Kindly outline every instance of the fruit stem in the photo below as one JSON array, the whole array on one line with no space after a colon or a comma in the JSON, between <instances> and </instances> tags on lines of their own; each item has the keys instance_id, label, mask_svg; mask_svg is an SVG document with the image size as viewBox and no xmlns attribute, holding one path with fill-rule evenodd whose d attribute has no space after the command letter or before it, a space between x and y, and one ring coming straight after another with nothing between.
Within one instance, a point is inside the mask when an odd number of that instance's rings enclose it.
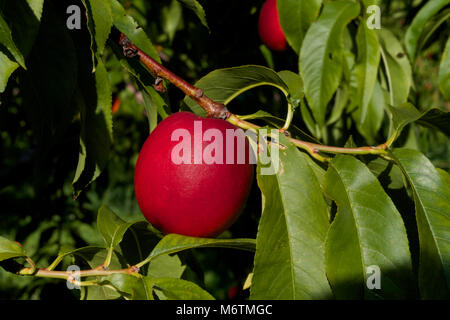
<instances>
[{"instance_id":1,"label":"fruit stem","mask_svg":"<svg viewBox=\"0 0 450 320\"><path fill-rule=\"evenodd\" d=\"M197 103L206 111L207 117L218 118L225 120L243 129L249 129L255 131L261 128L259 126L246 121L239 118L228 111L224 104L216 102L204 95L203 90L190 84L160 64L134 45L124 34L121 34L120 41L125 56L132 58L137 56L142 63L147 67L155 78L164 78L176 86ZM386 156L388 146L386 143L376 146L367 146L355 148L349 148L329 146L312 143L288 137L291 142L298 147L306 151L314 158L322 162L326 162L331 160L331 158L320 155L319 152L334 154L352 154L357 155L370 154ZM279 129L281 134L285 134L288 127L292 119L292 114L288 114L288 117L283 128Z\"/></svg>"}]
</instances>

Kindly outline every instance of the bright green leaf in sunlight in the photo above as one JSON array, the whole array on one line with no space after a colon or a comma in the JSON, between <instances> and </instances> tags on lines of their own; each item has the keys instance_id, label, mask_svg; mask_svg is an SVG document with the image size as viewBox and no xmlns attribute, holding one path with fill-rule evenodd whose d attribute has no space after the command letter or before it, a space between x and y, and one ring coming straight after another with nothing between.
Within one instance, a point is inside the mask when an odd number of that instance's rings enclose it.
<instances>
[{"instance_id":1,"label":"bright green leaf in sunlight","mask_svg":"<svg viewBox=\"0 0 450 320\"><path fill-rule=\"evenodd\" d=\"M327 275L337 299L360 299L364 298L375 299L396 299L407 298L412 292L411 282L412 278L411 263L408 240L405 227L399 212L376 178L364 164L352 156L337 156L331 163L326 175L324 186L325 193L336 202L337 212L328 234L326 248L326 255ZM379 272L378 287L376 281L369 278L374 271ZM368 282L375 287L368 288Z\"/></svg>"},{"instance_id":2,"label":"bright green leaf in sunlight","mask_svg":"<svg viewBox=\"0 0 450 320\"><path fill-rule=\"evenodd\" d=\"M144 52L157 61L161 62L159 55L149 38L144 31L136 22L132 17L126 14L125 10L120 3L116 0L109 0L112 8L113 23L115 27L129 38L131 42Z\"/></svg>"},{"instance_id":3,"label":"bright green leaf in sunlight","mask_svg":"<svg viewBox=\"0 0 450 320\"><path fill-rule=\"evenodd\" d=\"M288 42L295 52L299 53L302 42L308 29L312 23L317 19L322 2L322 0L277 0L277 6L280 23Z\"/></svg>"},{"instance_id":4,"label":"bright green leaf in sunlight","mask_svg":"<svg viewBox=\"0 0 450 320\"><path fill-rule=\"evenodd\" d=\"M323 196L313 168L308 160L308 156L301 152L288 141L283 135L274 147L279 149L279 159L272 155L268 164L278 169L274 175L263 174L264 164L258 163L258 185L262 191L263 201L263 212L259 223L250 299L327 299L332 297L325 270L325 261L324 250L327 231L329 226L327 206Z\"/></svg>"},{"instance_id":5,"label":"bright green leaf in sunlight","mask_svg":"<svg viewBox=\"0 0 450 320\"><path fill-rule=\"evenodd\" d=\"M304 82L305 90L305 94L315 119L320 128L324 126L327 106L338 86L342 76L344 55L343 51L342 38L343 31L346 25L359 14L360 8L360 4L350 1L344 1L340 0L326 3L318 20L309 28L302 45L299 59L300 71Z\"/></svg>"}]
</instances>

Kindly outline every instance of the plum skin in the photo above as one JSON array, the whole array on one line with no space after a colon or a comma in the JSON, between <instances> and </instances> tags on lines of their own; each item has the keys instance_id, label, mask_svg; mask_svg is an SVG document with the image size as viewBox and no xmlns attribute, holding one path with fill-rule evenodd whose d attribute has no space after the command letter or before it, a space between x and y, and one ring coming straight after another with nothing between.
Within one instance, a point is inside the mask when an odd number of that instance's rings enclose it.
<instances>
[{"instance_id":1,"label":"plum skin","mask_svg":"<svg viewBox=\"0 0 450 320\"><path fill-rule=\"evenodd\" d=\"M194 138L194 121L201 121L203 133L210 128L219 129L224 138L226 129L237 129L237 127L221 119L203 118L188 112L178 112L161 121L155 129L146 140L139 154L135 170L134 181L136 198L142 213L151 224L164 233L175 233L188 236L203 237L215 237L227 229L236 221L244 206L252 184L254 173L254 167L246 153L246 160L244 164L239 164L235 161L231 164L227 164L225 160L225 143L223 151L224 160L222 164L207 164L203 162L199 164L194 164L194 143L192 149L192 159L191 164L177 164L172 161L172 150L180 141L172 141L172 134L176 129L185 128ZM202 150L212 142L203 141L200 145ZM248 151L248 140L244 140ZM235 143L235 159L237 144Z\"/></svg>"},{"instance_id":2,"label":"plum skin","mask_svg":"<svg viewBox=\"0 0 450 320\"><path fill-rule=\"evenodd\" d=\"M286 50L287 46L286 38L279 21L279 16L276 3L276 0L267 0L263 5L260 12L258 23L258 28L259 34L262 40L267 47L273 50L280 51Z\"/></svg>"}]
</instances>

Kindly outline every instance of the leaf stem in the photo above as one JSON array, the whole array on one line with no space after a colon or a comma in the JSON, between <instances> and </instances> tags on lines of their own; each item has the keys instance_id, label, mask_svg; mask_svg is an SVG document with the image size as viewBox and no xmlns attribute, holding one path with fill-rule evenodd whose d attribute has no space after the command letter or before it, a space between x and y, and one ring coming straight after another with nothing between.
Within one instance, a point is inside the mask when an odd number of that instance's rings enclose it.
<instances>
[{"instance_id":1,"label":"leaf stem","mask_svg":"<svg viewBox=\"0 0 450 320\"><path fill-rule=\"evenodd\" d=\"M288 109L285 123L281 129L283 131L287 131L292 121L294 113L294 109L291 103L289 101L288 104Z\"/></svg>"}]
</instances>

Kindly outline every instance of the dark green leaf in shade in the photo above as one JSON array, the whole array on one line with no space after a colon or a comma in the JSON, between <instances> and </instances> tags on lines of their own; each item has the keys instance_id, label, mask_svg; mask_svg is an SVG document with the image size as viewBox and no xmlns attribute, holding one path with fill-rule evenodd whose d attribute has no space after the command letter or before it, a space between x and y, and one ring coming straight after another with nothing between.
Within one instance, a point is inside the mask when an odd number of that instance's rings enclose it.
<instances>
[{"instance_id":1,"label":"dark green leaf in shade","mask_svg":"<svg viewBox=\"0 0 450 320\"><path fill-rule=\"evenodd\" d=\"M288 94L288 87L276 72L268 68L260 66L249 65L238 67L214 70L196 82L195 86L201 88L206 96L215 101L226 105L232 100L242 93L255 87L266 85L272 86L280 89L286 97ZM204 116L206 113L198 104L189 97L185 97L184 101L193 112ZM236 110L235 113L245 113L245 110Z\"/></svg>"}]
</instances>

